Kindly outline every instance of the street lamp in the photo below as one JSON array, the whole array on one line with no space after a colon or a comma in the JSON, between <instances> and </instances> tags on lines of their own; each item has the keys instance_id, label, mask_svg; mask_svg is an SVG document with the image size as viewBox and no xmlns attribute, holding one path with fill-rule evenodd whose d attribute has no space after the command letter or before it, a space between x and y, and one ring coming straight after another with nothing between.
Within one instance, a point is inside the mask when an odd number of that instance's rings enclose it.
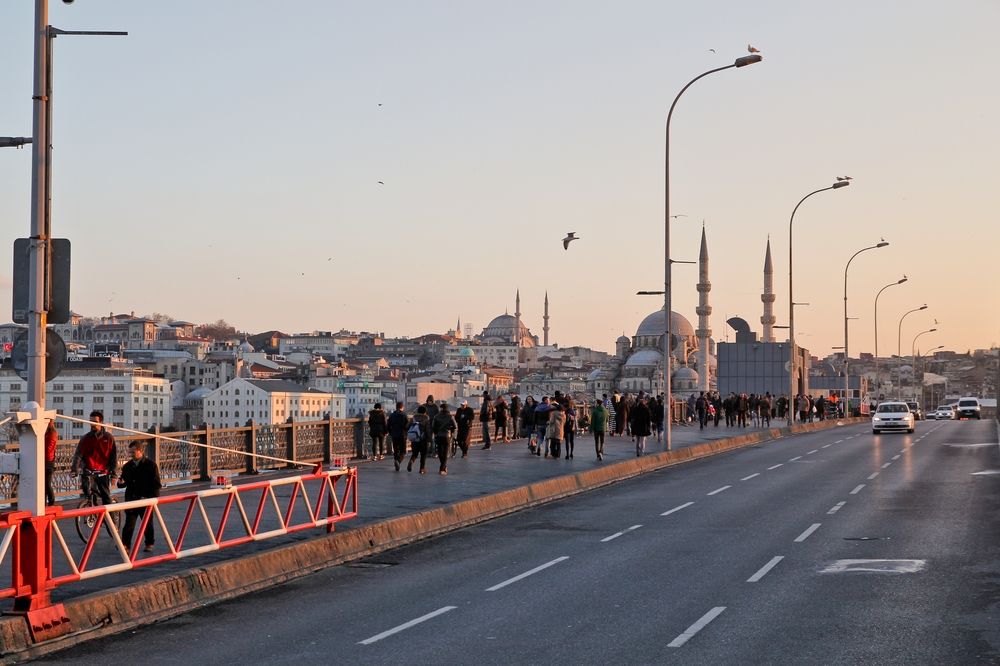
<instances>
[{"instance_id":1,"label":"street lamp","mask_svg":"<svg viewBox=\"0 0 1000 666\"><path fill-rule=\"evenodd\" d=\"M877 313L878 299L882 292L887 288L901 284L909 280L905 274L902 278L896 282L887 285L880 289L875 298L874 309L875 344L875 371L876 377L875 381L876 387L876 399L880 400L878 392L880 387L879 362L878 345L878 320Z\"/></svg>"},{"instance_id":2,"label":"street lamp","mask_svg":"<svg viewBox=\"0 0 1000 666\"><path fill-rule=\"evenodd\" d=\"M863 252L874 249L878 249L889 245L889 242L882 241L874 246L866 247L852 255L845 268L844 291L844 338L845 342L844 349L845 403L844 412L845 416L850 416L849 363L848 338L848 273L849 267L854 258Z\"/></svg>"},{"instance_id":3,"label":"street lamp","mask_svg":"<svg viewBox=\"0 0 1000 666\"><path fill-rule=\"evenodd\" d=\"M671 422L671 341L672 335L671 310L672 306L671 297L670 222L671 218L670 207L670 125L675 106L682 95L694 83L707 75L732 68L739 68L760 62L763 56L756 53L735 59L733 64L707 71L693 79L681 89L673 101L669 110L665 130L665 256L664 311L665 326L663 346L665 408L667 412L665 427L666 449L671 451L672 445Z\"/></svg>"},{"instance_id":4,"label":"street lamp","mask_svg":"<svg viewBox=\"0 0 1000 666\"><path fill-rule=\"evenodd\" d=\"M900 384L901 361L901 327L904 319L911 313L927 309L928 306L925 304L920 307L906 312L900 319L898 328L897 349L897 374L896 399L899 400L901 396Z\"/></svg>"},{"instance_id":5,"label":"street lamp","mask_svg":"<svg viewBox=\"0 0 1000 666\"><path fill-rule=\"evenodd\" d=\"M850 185L850 180L839 180L830 186L811 192L801 199L792 211L789 224L789 362L788 366L789 374L789 400L788 425L792 426L794 422L794 403L796 392L795 370L796 360L796 348L794 334L794 308L795 304L793 298L793 254L792 233L795 214L803 202L811 196L824 191L837 189Z\"/></svg>"},{"instance_id":6,"label":"street lamp","mask_svg":"<svg viewBox=\"0 0 1000 666\"><path fill-rule=\"evenodd\" d=\"M936 328L932 328L917 334L914 338L911 344L911 363L915 366L915 345L916 341L920 336L937 330ZM916 393L914 389L914 400L916 400ZM915 367L914 372L915 374ZM915 375L914 378L915 381Z\"/></svg>"}]
</instances>

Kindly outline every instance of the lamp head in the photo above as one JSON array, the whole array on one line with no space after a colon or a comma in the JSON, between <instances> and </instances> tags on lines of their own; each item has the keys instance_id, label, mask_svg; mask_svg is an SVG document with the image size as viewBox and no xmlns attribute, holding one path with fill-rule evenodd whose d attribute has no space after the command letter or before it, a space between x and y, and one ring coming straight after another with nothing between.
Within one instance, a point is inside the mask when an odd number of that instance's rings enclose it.
<instances>
[{"instance_id":1,"label":"lamp head","mask_svg":"<svg viewBox=\"0 0 1000 666\"><path fill-rule=\"evenodd\" d=\"M881 248L889 245L889 243L884 241L883 241L874 246L877 248Z\"/></svg>"},{"instance_id":2,"label":"lamp head","mask_svg":"<svg viewBox=\"0 0 1000 666\"><path fill-rule=\"evenodd\" d=\"M832 189L837 189L850 185L849 181L843 180L845 181L840 181L836 182L832 185Z\"/></svg>"},{"instance_id":3,"label":"lamp head","mask_svg":"<svg viewBox=\"0 0 1000 666\"><path fill-rule=\"evenodd\" d=\"M907 281L908 280L907 276L904 275L903 278L898 281L897 284L901 284Z\"/></svg>"},{"instance_id":4,"label":"lamp head","mask_svg":"<svg viewBox=\"0 0 1000 666\"><path fill-rule=\"evenodd\" d=\"M931 330L930 328L928 332L934 332L938 329L935 328L932 328Z\"/></svg>"},{"instance_id":5,"label":"lamp head","mask_svg":"<svg viewBox=\"0 0 1000 666\"><path fill-rule=\"evenodd\" d=\"M735 60L734 65L738 68L743 67L747 65L758 63L762 60L762 56L759 54L753 54L746 56L742 57Z\"/></svg>"},{"instance_id":6,"label":"lamp head","mask_svg":"<svg viewBox=\"0 0 1000 666\"><path fill-rule=\"evenodd\" d=\"M928 306L925 304L918 309L921 310L927 309Z\"/></svg>"}]
</instances>

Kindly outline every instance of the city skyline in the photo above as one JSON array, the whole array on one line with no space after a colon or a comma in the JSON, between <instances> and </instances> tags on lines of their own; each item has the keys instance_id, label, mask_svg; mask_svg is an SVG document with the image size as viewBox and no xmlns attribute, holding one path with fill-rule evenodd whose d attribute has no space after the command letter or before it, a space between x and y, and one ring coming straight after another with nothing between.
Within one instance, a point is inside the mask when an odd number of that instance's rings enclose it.
<instances>
[{"instance_id":1,"label":"city skyline","mask_svg":"<svg viewBox=\"0 0 1000 666\"><path fill-rule=\"evenodd\" d=\"M480 329L521 295L524 322L540 334L544 294L551 298L552 341L608 350L662 303L634 292L662 288L663 123L671 98L691 77L745 54L747 40L762 50L762 64L714 76L686 95L674 116L672 161L673 226L674 259L696 260L702 219L712 249L713 338L725 341L725 317L741 316L760 332L762 269L768 235L772 241L776 324L787 324L787 223L799 198L848 174L853 186L809 199L796 215L796 300L811 304L796 311L796 342L821 357L843 342L843 266L853 253L884 238L891 246L858 257L850 271L851 355L874 351L872 304L876 290L906 274L909 280L880 300L880 353L896 353L896 324L904 311L929 304L904 323L902 354L918 332L937 327L918 342L961 352L1000 343L1000 313L978 306L1000 273L989 252L1000 240L990 196L1000 132L991 122L998 95L988 47L999 9L984 2L953 6L847 3L835 14L790 3L724 4L725 11L700 6L529 4L481 6L375 4L358 7L303 3L292 13L257 2L237 11L187 2L157 7L93 0L68 7L52 4L52 24L65 29L129 30L128 38L64 37L55 42L53 233L74 241L73 310L95 316L111 311L164 312L199 322L222 318L244 331L376 330L412 336L447 330L458 315ZM12 30L0 47L8 73L0 97L1 135L30 135L30 5L0 6L0 20ZM0 193L8 241L28 235L28 151L0 151ZM697 272L684 265L674 267L674 309L695 322ZM0 304L9 320L10 252L0 262ZM319 39L301 40L299 23L304 15L325 29ZM581 240L562 250L565 232L575 231Z\"/></svg>"}]
</instances>

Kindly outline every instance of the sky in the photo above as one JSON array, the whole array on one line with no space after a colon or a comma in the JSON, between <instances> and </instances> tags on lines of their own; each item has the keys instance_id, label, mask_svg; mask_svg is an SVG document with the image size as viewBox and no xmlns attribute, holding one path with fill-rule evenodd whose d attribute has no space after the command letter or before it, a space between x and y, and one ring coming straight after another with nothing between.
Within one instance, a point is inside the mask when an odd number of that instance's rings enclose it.
<instances>
[{"instance_id":1,"label":"sky","mask_svg":"<svg viewBox=\"0 0 1000 666\"><path fill-rule=\"evenodd\" d=\"M671 197L673 259L696 261L703 222L709 242L713 338L726 340L726 317L741 316L759 333L765 245L772 240L778 325L787 325L789 215L802 196L849 175L851 186L814 195L799 208L794 225L794 285L797 342L821 357L844 343L844 268L853 253L885 239L890 246L858 255L849 273L850 354L874 351L874 298L880 288L907 275L908 282L885 291L879 302L879 353L895 354L902 313L927 303L901 325L903 354L922 330L917 347L965 351L1000 343L999 270L996 184L1000 179L1000 90L994 48L1000 5L994 2L462 2L196 1L79 0L70 6L51 1L50 24L65 30L127 30L128 37L59 36L54 45L53 234L73 242L72 308L83 315L162 312L197 324L222 318L243 331L365 330L412 336L451 329L459 317L479 331L494 317L514 308L515 290L520 289L523 322L541 336L543 298L549 293L551 342L609 350L663 302L635 292L664 288L664 123L672 99L691 78L759 48L764 62L711 75L691 86L677 105L671 128ZM31 0L3 0L0 4L0 136L31 135ZM0 149L0 245L29 234L30 150ZM674 265L673 306L697 327L697 267ZM9 319L11 251L0 253L0 307ZM566 251L560 242L569 230L580 236Z\"/></svg>"}]
</instances>

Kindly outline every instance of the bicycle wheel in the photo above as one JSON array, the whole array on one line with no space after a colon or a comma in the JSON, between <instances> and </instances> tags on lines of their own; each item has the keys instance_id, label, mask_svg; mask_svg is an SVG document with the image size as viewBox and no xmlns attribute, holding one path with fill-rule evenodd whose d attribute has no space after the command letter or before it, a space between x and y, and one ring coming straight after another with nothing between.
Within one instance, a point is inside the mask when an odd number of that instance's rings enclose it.
<instances>
[{"instance_id":1,"label":"bicycle wheel","mask_svg":"<svg viewBox=\"0 0 1000 666\"><path fill-rule=\"evenodd\" d=\"M120 534L121 530L122 516L123 511L110 511L105 519L105 528L107 531L109 536L111 536L112 524L115 530ZM115 496L111 496L111 504L117 504L118 500Z\"/></svg>"},{"instance_id":2,"label":"bicycle wheel","mask_svg":"<svg viewBox=\"0 0 1000 666\"><path fill-rule=\"evenodd\" d=\"M89 514L82 516L78 516L75 521L78 534L85 543L89 542L90 537L97 520L97 514ZM85 498L79 502L76 508L81 509L93 506L91 499Z\"/></svg>"}]
</instances>

